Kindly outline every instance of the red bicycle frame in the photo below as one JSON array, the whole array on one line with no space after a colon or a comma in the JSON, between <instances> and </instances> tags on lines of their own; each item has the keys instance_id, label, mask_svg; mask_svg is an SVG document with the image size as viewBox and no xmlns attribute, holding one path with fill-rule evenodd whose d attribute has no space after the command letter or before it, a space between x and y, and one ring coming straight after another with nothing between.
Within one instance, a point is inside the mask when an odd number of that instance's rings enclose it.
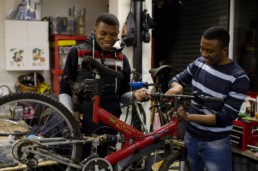
<instances>
[{"instance_id":1,"label":"red bicycle frame","mask_svg":"<svg viewBox=\"0 0 258 171\"><path fill-rule=\"evenodd\" d=\"M175 116L169 123L154 131L147 134L143 133L114 116L110 113L102 108L101 109L100 102L100 90L99 86L101 86L101 73L112 75L118 78L123 78L123 76L118 72L105 67L93 58L84 58L84 62L88 62L94 66L94 73L96 73L95 78L95 84L87 87L93 87L94 92L93 103L93 122L97 124L100 120L101 121L120 132L124 134L125 139L128 140L125 144L121 149L116 151L105 157L106 160L113 166L117 164L123 169L123 167L129 165L130 161L134 161L138 158L146 154L150 153L164 145L163 141L158 140L167 135L170 135L175 132L178 128L178 122Z\"/></svg>"},{"instance_id":2,"label":"red bicycle frame","mask_svg":"<svg viewBox=\"0 0 258 171\"><path fill-rule=\"evenodd\" d=\"M132 142L130 141L125 144L125 146L119 150L110 154L110 155L106 156L105 159L110 162L111 165L113 165L125 158L145 148L154 143L159 139L167 135L169 135L178 129L178 122L176 117L175 117L167 124L163 126L155 131L145 134L124 122L107 111L100 107L100 97L99 95L95 95L93 99L93 122L97 123L100 121L99 120L105 123L111 127L124 134L125 139L133 139L134 141Z\"/></svg>"}]
</instances>

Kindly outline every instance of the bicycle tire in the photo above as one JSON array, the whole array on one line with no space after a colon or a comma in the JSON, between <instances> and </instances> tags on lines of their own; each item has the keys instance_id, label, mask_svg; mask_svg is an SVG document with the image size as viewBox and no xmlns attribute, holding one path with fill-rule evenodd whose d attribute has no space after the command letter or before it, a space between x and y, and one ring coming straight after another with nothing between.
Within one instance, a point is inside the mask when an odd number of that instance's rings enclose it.
<instances>
[{"instance_id":1,"label":"bicycle tire","mask_svg":"<svg viewBox=\"0 0 258 171\"><path fill-rule=\"evenodd\" d=\"M146 114L144 109L142 105L143 104L134 103L136 104L132 106L132 116L130 125L139 130L146 133L149 131L144 129L147 127L146 126ZM137 111L136 107L138 107L139 110ZM135 106L136 105L138 106Z\"/></svg>"},{"instance_id":2,"label":"bicycle tire","mask_svg":"<svg viewBox=\"0 0 258 171\"><path fill-rule=\"evenodd\" d=\"M173 154L168 155L164 160L161 165L159 169L159 171L169 171L170 169L173 170L171 169L175 170L179 170L178 167L179 166L174 166L175 163L178 159L178 155L174 153L175 154L171 153Z\"/></svg>"},{"instance_id":3,"label":"bicycle tire","mask_svg":"<svg viewBox=\"0 0 258 171\"><path fill-rule=\"evenodd\" d=\"M162 69L155 73L155 75L151 74L153 75L153 82L159 85L159 89L158 87L155 88L158 88L160 93L165 93L168 89L168 81L179 73L179 72L176 68L172 67L174 66L164 65ZM152 73L151 71L150 69L150 73Z\"/></svg>"},{"instance_id":4,"label":"bicycle tire","mask_svg":"<svg viewBox=\"0 0 258 171\"><path fill-rule=\"evenodd\" d=\"M155 69L151 69L149 72L151 73L153 77L153 81L156 85L152 91L154 92L152 93L160 93L165 94L168 89L168 81L179 73L179 71L175 68L172 66L166 65L164 65L160 67ZM157 107L153 107L151 111L150 130L151 131L153 131L154 121L155 117L155 113L158 113L161 126L165 125L165 124L169 123L170 120L168 114L167 116L167 111L171 108L165 109L164 113L161 109L157 110L155 108ZM153 106L155 106L155 102L153 100L152 105ZM161 106L158 107L161 108Z\"/></svg>"},{"instance_id":5,"label":"bicycle tire","mask_svg":"<svg viewBox=\"0 0 258 171\"><path fill-rule=\"evenodd\" d=\"M161 165L159 169L159 171L190 171L190 167L188 162L186 161L182 161L178 160L179 158L178 154L173 154L173 153L169 155L164 159L164 160Z\"/></svg>"},{"instance_id":6,"label":"bicycle tire","mask_svg":"<svg viewBox=\"0 0 258 171\"><path fill-rule=\"evenodd\" d=\"M55 99L49 96L44 95L36 93L31 93L19 93L7 95L0 98L0 109L4 112L5 116L0 118L0 131L2 136L6 136L11 135L18 139L20 138L24 139L28 139L29 136L42 134L45 138L54 137L64 137L64 135L69 135L68 139L79 139L81 136L80 129L77 122L68 109ZM72 161L79 162L81 159L82 145L77 143L78 144L60 145L50 145L49 148L52 152L67 158L71 159ZM48 170L59 170L73 171L78 170L72 167L61 164L55 164L51 166L43 166ZM13 116L14 112L18 113L17 109L23 107L27 105L31 105L30 114L32 116L24 115L26 114L24 110L21 116ZM25 170L36 170L36 168L31 168L23 164L22 166L17 161L13 160L18 170L20 166ZM16 126L11 124L6 124L6 122L13 122L17 123ZM10 148L7 153L8 157L12 156ZM19 153L19 146L15 148L17 148ZM40 170L43 168L37 168ZM54 122L57 120L59 122Z\"/></svg>"}]
</instances>

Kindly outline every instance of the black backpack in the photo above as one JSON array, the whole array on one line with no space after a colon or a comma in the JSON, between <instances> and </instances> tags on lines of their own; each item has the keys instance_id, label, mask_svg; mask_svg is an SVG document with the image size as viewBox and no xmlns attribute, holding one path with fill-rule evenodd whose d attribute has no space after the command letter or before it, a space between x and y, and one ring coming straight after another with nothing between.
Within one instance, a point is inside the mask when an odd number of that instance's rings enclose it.
<instances>
[{"instance_id":1,"label":"black backpack","mask_svg":"<svg viewBox=\"0 0 258 171\"><path fill-rule=\"evenodd\" d=\"M126 19L126 23L125 21L122 31L122 41L124 42L126 46L133 46L135 43L135 21L133 12L130 11L132 10L130 10Z\"/></svg>"}]
</instances>

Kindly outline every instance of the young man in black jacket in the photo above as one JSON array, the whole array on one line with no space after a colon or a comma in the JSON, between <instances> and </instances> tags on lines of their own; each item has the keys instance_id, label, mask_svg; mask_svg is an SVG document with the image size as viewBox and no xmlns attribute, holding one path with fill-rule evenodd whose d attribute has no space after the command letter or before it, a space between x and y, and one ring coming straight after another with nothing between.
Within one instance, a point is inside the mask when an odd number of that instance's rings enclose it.
<instances>
[{"instance_id":1,"label":"young man in black jacket","mask_svg":"<svg viewBox=\"0 0 258 171\"><path fill-rule=\"evenodd\" d=\"M91 79L93 74L82 65L82 60L85 58L94 58L108 68L113 69L119 72L124 76L123 80L107 75L103 75L102 78L101 107L111 113L116 117L120 117L121 112L120 103L130 104L135 100L141 101L148 100L148 95L146 89L140 89L130 93L130 73L131 71L128 59L122 52L123 47L121 46L118 48L114 46L118 39L119 29L119 21L115 15L108 13L102 13L97 19L93 31L87 37L85 42L72 48L68 54L63 75L60 82L60 89L59 100L73 113L73 107L71 98L72 94L72 91L66 80L68 79L74 82L82 82L86 79ZM87 134L97 133L98 134L117 134L116 130L109 128L103 123L95 124L92 120L92 97L90 93L80 101L79 107L79 111L83 116L81 122L81 129L82 133ZM106 155L107 145L101 145L99 148L99 153L102 157ZM86 158L90 153L90 148L87 144L83 153Z\"/></svg>"}]
</instances>

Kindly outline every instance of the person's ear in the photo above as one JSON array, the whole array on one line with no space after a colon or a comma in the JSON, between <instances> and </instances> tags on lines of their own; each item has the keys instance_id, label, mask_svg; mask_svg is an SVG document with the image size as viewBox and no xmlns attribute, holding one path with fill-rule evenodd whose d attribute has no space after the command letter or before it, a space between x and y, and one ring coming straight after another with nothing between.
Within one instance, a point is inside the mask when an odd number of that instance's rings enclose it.
<instances>
[{"instance_id":1,"label":"person's ear","mask_svg":"<svg viewBox=\"0 0 258 171\"><path fill-rule=\"evenodd\" d=\"M229 47L228 49L228 47L224 47L226 48L223 48L223 51L226 53L224 54L228 54Z\"/></svg>"}]
</instances>

